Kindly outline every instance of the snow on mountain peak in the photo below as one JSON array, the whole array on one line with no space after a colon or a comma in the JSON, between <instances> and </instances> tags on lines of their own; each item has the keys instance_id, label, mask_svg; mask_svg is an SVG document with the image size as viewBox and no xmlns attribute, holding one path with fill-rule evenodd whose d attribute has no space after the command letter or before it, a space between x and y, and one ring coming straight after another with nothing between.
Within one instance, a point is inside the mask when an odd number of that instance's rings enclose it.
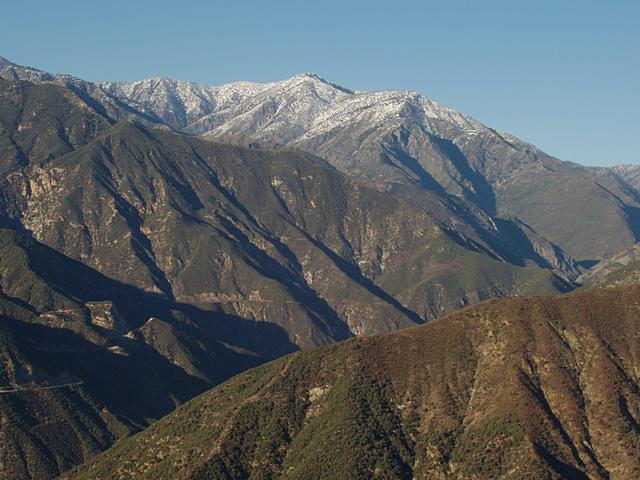
<instances>
[{"instance_id":1,"label":"snow on mountain peak","mask_svg":"<svg viewBox=\"0 0 640 480\"><path fill-rule=\"evenodd\" d=\"M352 89L345 87L329 81L320 75L312 72L298 74L289 80L309 80L322 83L341 91L344 93L352 94L355 93Z\"/></svg>"},{"instance_id":2,"label":"snow on mountain peak","mask_svg":"<svg viewBox=\"0 0 640 480\"><path fill-rule=\"evenodd\" d=\"M202 84L160 76L132 82L105 82L99 84L100 89L129 103L143 111L153 113L175 128L194 134L209 134L213 136L242 135L276 137L285 142L299 142L359 122L368 122L375 128L389 129L410 122L427 131L432 131L435 125L448 124L471 134L487 128L478 122L454 110L440 105L414 91L356 91L331 82L317 73L305 72L281 81L262 83L242 81L215 86Z\"/></svg>"}]
</instances>

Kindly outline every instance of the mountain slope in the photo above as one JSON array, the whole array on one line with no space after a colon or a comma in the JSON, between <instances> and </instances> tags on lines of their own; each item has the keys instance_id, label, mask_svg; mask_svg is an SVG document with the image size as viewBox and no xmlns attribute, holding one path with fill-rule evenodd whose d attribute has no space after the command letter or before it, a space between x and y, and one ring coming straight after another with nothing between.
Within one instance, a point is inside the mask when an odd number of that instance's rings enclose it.
<instances>
[{"instance_id":1,"label":"mountain slope","mask_svg":"<svg viewBox=\"0 0 640 480\"><path fill-rule=\"evenodd\" d=\"M312 74L303 74L282 82L263 84L240 82L215 87L164 78L157 78L127 83L110 82L95 84L63 75L52 75L6 61L0 64L0 76L11 79L23 78L66 85L90 103L98 105L114 119L131 118L144 124L163 124L181 131L208 135L228 141L271 146L277 145L303 149L325 157L340 169L360 180L366 180L385 190L398 191L397 186L412 188L411 198L454 229L464 228L471 241L496 257L520 264L532 263L545 268L552 264L563 275L574 279L578 274L571 260L564 262L565 253L547 258L536 255L520 257L532 251L533 245L512 249L513 241L503 238L504 232L496 232L493 219L487 223L487 213L495 216L495 196L485 176L512 169L514 151L515 139L506 151L502 145L494 146L496 134L478 122L411 92L356 92L340 87ZM473 143L479 131L490 140L472 144L470 154L481 157L481 167L469 163L450 139L451 135L460 137L463 144ZM514 238L521 242L528 237L520 231ZM523 218L529 229L536 226L527 218ZM432 194L436 193L436 205L431 207ZM501 142L508 136L497 134ZM474 203L486 211L480 213ZM517 154L517 163L523 155ZM544 252L557 250L557 246Z\"/></svg>"},{"instance_id":2,"label":"mountain slope","mask_svg":"<svg viewBox=\"0 0 640 480\"><path fill-rule=\"evenodd\" d=\"M640 244L634 244L633 246L618 254L597 264L578 278L581 284L592 286L610 286L636 283L640 283Z\"/></svg>"},{"instance_id":3,"label":"mountain slope","mask_svg":"<svg viewBox=\"0 0 640 480\"><path fill-rule=\"evenodd\" d=\"M427 190L436 190L468 200L492 215L516 217L579 260L599 259L618 252L634 242L638 234L637 220L638 193L615 172L602 176L590 169L556 159L506 133L488 128L479 122L412 92L355 92L332 84L315 75L303 74L284 81L261 85L240 83L214 87L164 80L160 83L152 79L128 84L103 84L112 95L145 107L174 127L195 134L256 144L285 146L310 152L325 158L340 170L358 179L378 184L412 185ZM171 109L189 112L177 123ZM204 99L203 89L209 99L205 106L193 101L193 97ZM616 230L614 238L607 234ZM582 207L590 204L589 212Z\"/></svg>"},{"instance_id":4,"label":"mountain slope","mask_svg":"<svg viewBox=\"0 0 640 480\"><path fill-rule=\"evenodd\" d=\"M328 348L298 353L245 373L191 401L144 432L125 441L64 477L78 479L318 478L475 478L479 479L590 478L627 479L639 476L640 420L640 387L638 375L640 343L637 299L640 287L636 286L586 291L548 299L510 299L483 303L427 325L384 336L357 339Z\"/></svg>"},{"instance_id":5,"label":"mountain slope","mask_svg":"<svg viewBox=\"0 0 640 480\"><path fill-rule=\"evenodd\" d=\"M93 139L101 131L110 126L113 122L66 88L39 84L23 81L11 82L0 79L0 165L3 175L8 175L36 160L43 163L69 152Z\"/></svg>"},{"instance_id":6,"label":"mountain slope","mask_svg":"<svg viewBox=\"0 0 640 480\"><path fill-rule=\"evenodd\" d=\"M548 269L514 266L463 242L422 209L354 182L322 160L307 154L224 145L108 117L59 82L32 83L0 81L1 137L11 153L3 156L1 221L14 230L0 231L3 255L0 259L0 312L3 316L4 356L0 417L13 419L1 429L5 474L17 478L46 478L59 473L172 410L177 405L238 372L293 351L361 335L397 330L438 317L449 311L494 296L557 293L574 287Z\"/></svg>"},{"instance_id":7,"label":"mountain slope","mask_svg":"<svg viewBox=\"0 0 640 480\"><path fill-rule=\"evenodd\" d=\"M2 362L0 373L0 477L5 478L50 478L110 446L115 440L147 426L151 420L164 416L179 404L236 373L265 360L279 355L272 345L269 352L252 351L245 347L250 342L248 334L244 343L232 343L242 339L243 322L216 311L206 312L171 303L160 297L111 280L82 264L14 231L0 228L0 355ZM281 353L295 349L283 336L251 324L244 331L281 341Z\"/></svg>"},{"instance_id":8,"label":"mountain slope","mask_svg":"<svg viewBox=\"0 0 640 480\"><path fill-rule=\"evenodd\" d=\"M90 265L112 278L189 303L218 303L228 305L232 313L270 321L270 317L286 323L290 315L309 322L297 342L301 347L347 337L351 332L370 333L403 327L456 307L461 298L471 302L488 296L537 291L548 293L567 287L549 271L517 268L463 248L454 242L422 211L354 184L317 160L284 153L244 150L160 132L153 132L122 122L93 142L60 159L48 169L33 171L27 176L33 189L14 185L14 190L27 193L15 203L25 206L16 219L38 239ZM369 325L354 323L365 317ZM373 313L367 305L378 305Z\"/></svg>"},{"instance_id":9,"label":"mountain slope","mask_svg":"<svg viewBox=\"0 0 640 480\"><path fill-rule=\"evenodd\" d=\"M514 267L455 243L445 229L424 211L356 184L318 159L308 155L223 146L122 121L114 125L105 125L89 142L60 157L15 165L2 190L9 193L5 216L32 232L39 240L117 280L185 303L221 305L230 314L288 325L291 317L306 327L287 326L299 346L319 345L357 333L375 333L412 325L465 304L493 296L534 293L551 293L571 287L548 271ZM61 86L51 84L30 87L60 94ZM12 82L5 82L4 89L14 89Z\"/></svg>"}]
</instances>

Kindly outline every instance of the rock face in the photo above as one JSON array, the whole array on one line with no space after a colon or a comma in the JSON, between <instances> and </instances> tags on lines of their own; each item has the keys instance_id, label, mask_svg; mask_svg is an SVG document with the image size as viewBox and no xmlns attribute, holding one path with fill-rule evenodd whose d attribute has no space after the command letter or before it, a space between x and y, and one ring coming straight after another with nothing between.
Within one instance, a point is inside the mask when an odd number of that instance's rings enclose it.
<instances>
[{"instance_id":1,"label":"rock face","mask_svg":"<svg viewBox=\"0 0 640 480\"><path fill-rule=\"evenodd\" d=\"M636 286L579 292L550 299L509 299L483 303L426 325L388 335L357 339L327 348L297 353L241 375L186 404L144 432L126 440L63 478L99 480L137 478L174 479L237 478L390 478L507 479L558 478L628 479L640 476L638 424L640 420L639 369L640 331L638 298L640 287Z\"/></svg>"},{"instance_id":2,"label":"rock face","mask_svg":"<svg viewBox=\"0 0 640 480\"><path fill-rule=\"evenodd\" d=\"M614 256L599 263L579 277L580 283L591 286L612 286L626 284L640 283L640 244L634 244L633 246Z\"/></svg>"}]
</instances>

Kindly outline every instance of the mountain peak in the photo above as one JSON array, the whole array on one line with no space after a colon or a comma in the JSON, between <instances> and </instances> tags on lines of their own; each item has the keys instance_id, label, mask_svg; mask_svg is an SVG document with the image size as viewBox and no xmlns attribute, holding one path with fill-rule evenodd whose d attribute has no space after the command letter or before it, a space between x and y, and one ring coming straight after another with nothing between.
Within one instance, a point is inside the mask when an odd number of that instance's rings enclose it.
<instances>
[{"instance_id":1,"label":"mountain peak","mask_svg":"<svg viewBox=\"0 0 640 480\"><path fill-rule=\"evenodd\" d=\"M355 93L352 89L336 84L327 80L319 74L311 72L305 72L296 75L288 80L289 81L296 80L317 82L327 85L345 93L351 94Z\"/></svg>"},{"instance_id":2,"label":"mountain peak","mask_svg":"<svg viewBox=\"0 0 640 480\"><path fill-rule=\"evenodd\" d=\"M319 74L311 72L304 72L294 76L293 78L308 78L318 80L324 82L326 82Z\"/></svg>"}]
</instances>

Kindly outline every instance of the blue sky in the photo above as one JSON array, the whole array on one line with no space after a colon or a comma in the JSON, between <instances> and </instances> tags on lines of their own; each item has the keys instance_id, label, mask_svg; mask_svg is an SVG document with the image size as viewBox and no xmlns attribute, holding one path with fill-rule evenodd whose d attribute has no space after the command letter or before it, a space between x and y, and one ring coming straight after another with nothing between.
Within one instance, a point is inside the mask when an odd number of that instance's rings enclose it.
<instances>
[{"instance_id":1,"label":"blue sky","mask_svg":"<svg viewBox=\"0 0 640 480\"><path fill-rule=\"evenodd\" d=\"M301 72L315 72L334 82L361 90L399 89L414 90L473 116L492 127L502 128L560 158L590 165L640 163L640 27L640 2L616 0L606 1L470 1L464 0L380 1L189 1L175 2L139 0L30 1L3 4L0 34L0 54L17 63L31 65L48 71L69 73L90 80L130 80L161 75L213 84L238 80L269 81L283 79Z\"/></svg>"}]
</instances>

